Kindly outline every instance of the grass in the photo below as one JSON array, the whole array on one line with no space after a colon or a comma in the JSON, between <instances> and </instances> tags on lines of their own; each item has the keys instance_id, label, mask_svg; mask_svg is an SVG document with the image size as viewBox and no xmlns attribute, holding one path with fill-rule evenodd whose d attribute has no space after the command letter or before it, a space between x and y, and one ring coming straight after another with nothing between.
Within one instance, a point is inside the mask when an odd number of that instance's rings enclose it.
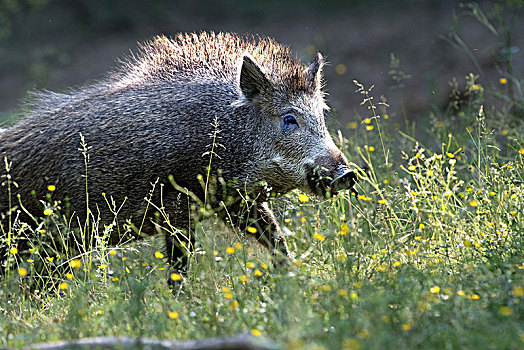
<instances>
[{"instance_id":1,"label":"grass","mask_svg":"<svg viewBox=\"0 0 524 350\"><path fill-rule=\"evenodd\" d=\"M400 131L388 113L388 106L374 103L372 90L357 83L357 93L363 94L362 114L348 124L343 137L335 138L359 171L358 198L344 192L330 201L320 201L295 191L273 203L295 259L291 267L273 268L269 255L258 244L210 219L195 232L199 246L187 277L180 279L182 287L174 294L167 288L166 279L181 277L170 273L162 251L161 237L114 247L106 245L108 229L99 228L89 251L45 256L37 247L28 258L10 247L10 269L6 269L0 290L0 346L19 347L37 342L93 336L142 336L170 339L189 339L227 335L246 331L269 338L288 349L443 348L477 348L514 349L524 347L524 272L523 225L524 124L522 120L524 101L518 94L521 82L508 75L483 87L472 74L461 84L455 82L456 92L447 110L431 112L431 125L425 130ZM61 238L71 228L52 224L61 220L56 209L60 204L51 200L40 229ZM415 135L432 135L421 140Z\"/></svg>"}]
</instances>

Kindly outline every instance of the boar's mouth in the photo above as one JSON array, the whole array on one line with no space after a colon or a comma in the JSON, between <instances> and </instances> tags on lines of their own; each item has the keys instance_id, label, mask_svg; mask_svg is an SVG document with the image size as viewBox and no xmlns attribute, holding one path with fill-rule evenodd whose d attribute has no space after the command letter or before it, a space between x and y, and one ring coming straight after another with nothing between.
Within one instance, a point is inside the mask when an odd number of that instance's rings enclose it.
<instances>
[{"instance_id":1,"label":"boar's mouth","mask_svg":"<svg viewBox=\"0 0 524 350\"><path fill-rule=\"evenodd\" d=\"M340 164L337 168L336 174L332 174L324 169L315 168L313 169L308 169L308 186L314 193L320 197L327 198L337 194L343 190L351 190L353 193L358 194L354 187L357 181L357 177L354 171L350 170L346 165Z\"/></svg>"}]
</instances>

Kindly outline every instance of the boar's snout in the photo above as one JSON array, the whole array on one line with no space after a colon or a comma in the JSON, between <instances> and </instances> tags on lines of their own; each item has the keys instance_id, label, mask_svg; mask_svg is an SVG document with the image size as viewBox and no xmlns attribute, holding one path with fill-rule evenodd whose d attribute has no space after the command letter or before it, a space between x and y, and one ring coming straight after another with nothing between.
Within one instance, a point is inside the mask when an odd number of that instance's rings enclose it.
<instances>
[{"instance_id":1,"label":"boar's snout","mask_svg":"<svg viewBox=\"0 0 524 350\"><path fill-rule=\"evenodd\" d=\"M332 156L326 157L321 157L317 158L315 164L309 164L308 171L308 183L309 187L313 192L322 197L328 197L336 194L340 191L349 189L355 192L353 186L355 185L357 178L355 172L351 170L348 166L344 156L341 153L340 156L336 158Z\"/></svg>"},{"instance_id":2,"label":"boar's snout","mask_svg":"<svg viewBox=\"0 0 524 350\"><path fill-rule=\"evenodd\" d=\"M355 172L349 169L346 165L341 163L338 167L337 175L330 183L330 187L334 193L338 192L342 190L346 190L348 189L356 192L353 187L354 187L357 178Z\"/></svg>"}]
</instances>

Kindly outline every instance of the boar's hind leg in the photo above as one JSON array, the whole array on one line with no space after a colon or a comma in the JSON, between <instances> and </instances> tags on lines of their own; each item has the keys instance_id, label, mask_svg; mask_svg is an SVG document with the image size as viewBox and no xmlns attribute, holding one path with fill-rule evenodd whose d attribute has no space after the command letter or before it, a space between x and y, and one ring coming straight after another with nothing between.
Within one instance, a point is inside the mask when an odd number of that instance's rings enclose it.
<instances>
[{"instance_id":1,"label":"boar's hind leg","mask_svg":"<svg viewBox=\"0 0 524 350\"><path fill-rule=\"evenodd\" d=\"M248 225L256 228L256 232L254 234L260 243L267 247L277 259L276 262L285 264L290 255L286 242L279 225L273 213L268 206L266 202L256 204L256 210L250 219Z\"/></svg>"},{"instance_id":2,"label":"boar's hind leg","mask_svg":"<svg viewBox=\"0 0 524 350\"><path fill-rule=\"evenodd\" d=\"M165 237L167 258L169 263L175 271L185 274L189 263L189 260L194 249L195 242L194 237L193 231L189 229L181 231L176 234L165 233Z\"/></svg>"}]
</instances>

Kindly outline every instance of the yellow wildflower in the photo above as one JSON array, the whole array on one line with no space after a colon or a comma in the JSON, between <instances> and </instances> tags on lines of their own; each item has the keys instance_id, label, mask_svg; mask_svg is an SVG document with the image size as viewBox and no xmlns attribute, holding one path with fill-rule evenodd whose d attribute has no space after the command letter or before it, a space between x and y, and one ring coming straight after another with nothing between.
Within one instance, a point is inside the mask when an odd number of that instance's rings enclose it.
<instances>
[{"instance_id":1,"label":"yellow wildflower","mask_svg":"<svg viewBox=\"0 0 524 350\"><path fill-rule=\"evenodd\" d=\"M233 247L227 247L226 249L226 253L229 254L234 254L235 250Z\"/></svg>"},{"instance_id":2,"label":"yellow wildflower","mask_svg":"<svg viewBox=\"0 0 524 350\"><path fill-rule=\"evenodd\" d=\"M327 285L321 285L319 288L323 291L330 291L332 290L331 286Z\"/></svg>"},{"instance_id":3,"label":"yellow wildflower","mask_svg":"<svg viewBox=\"0 0 524 350\"><path fill-rule=\"evenodd\" d=\"M23 276L27 275L27 270L25 268L21 267L19 269L18 267L18 271L19 275L23 277Z\"/></svg>"},{"instance_id":4,"label":"yellow wildflower","mask_svg":"<svg viewBox=\"0 0 524 350\"><path fill-rule=\"evenodd\" d=\"M245 275L242 275L238 277L239 281L243 283L246 283L249 279L249 277Z\"/></svg>"},{"instance_id":5,"label":"yellow wildflower","mask_svg":"<svg viewBox=\"0 0 524 350\"><path fill-rule=\"evenodd\" d=\"M346 65L342 64L337 64L335 68L336 73L340 75L344 75L347 71L347 69Z\"/></svg>"},{"instance_id":6,"label":"yellow wildflower","mask_svg":"<svg viewBox=\"0 0 524 350\"><path fill-rule=\"evenodd\" d=\"M165 256L160 252L157 251L154 253L155 257L155 258L160 259L161 259Z\"/></svg>"},{"instance_id":7,"label":"yellow wildflower","mask_svg":"<svg viewBox=\"0 0 524 350\"><path fill-rule=\"evenodd\" d=\"M499 314L503 316L508 316L512 315L513 311L511 307L507 306L502 306L499 310Z\"/></svg>"},{"instance_id":8,"label":"yellow wildflower","mask_svg":"<svg viewBox=\"0 0 524 350\"><path fill-rule=\"evenodd\" d=\"M343 235L347 235L349 232L349 226L345 223L341 225L340 234Z\"/></svg>"},{"instance_id":9,"label":"yellow wildflower","mask_svg":"<svg viewBox=\"0 0 524 350\"><path fill-rule=\"evenodd\" d=\"M309 197L305 194L299 194L298 198L300 202L307 202L309 199Z\"/></svg>"},{"instance_id":10,"label":"yellow wildflower","mask_svg":"<svg viewBox=\"0 0 524 350\"><path fill-rule=\"evenodd\" d=\"M322 241L326 238L323 235L316 233L314 234L314 238L320 241Z\"/></svg>"},{"instance_id":11,"label":"yellow wildflower","mask_svg":"<svg viewBox=\"0 0 524 350\"><path fill-rule=\"evenodd\" d=\"M514 286L512 289L513 296L520 297L524 296L524 287L520 286Z\"/></svg>"},{"instance_id":12,"label":"yellow wildflower","mask_svg":"<svg viewBox=\"0 0 524 350\"><path fill-rule=\"evenodd\" d=\"M52 192L56 190L56 186L52 184L51 184L47 186L48 191Z\"/></svg>"},{"instance_id":13,"label":"yellow wildflower","mask_svg":"<svg viewBox=\"0 0 524 350\"><path fill-rule=\"evenodd\" d=\"M232 310L234 310L238 308L239 304L239 302L235 300L233 301L231 301L229 305L229 308Z\"/></svg>"},{"instance_id":14,"label":"yellow wildflower","mask_svg":"<svg viewBox=\"0 0 524 350\"><path fill-rule=\"evenodd\" d=\"M358 126L356 122L349 122L346 127L349 129L357 129Z\"/></svg>"},{"instance_id":15,"label":"yellow wildflower","mask_svg":"<svg viewBox=\"0 0 524 350\"><path fill-rule=\"evenodd\" d=\"M179 313L175 311L170 311L168 314L169 318L171 319L175 319L179 318Z\"/></svg>"},{"instance_id":16,"label":"yellow wildflower","mask_svg":"<svg viewBox=\"0 0 524 350\"><path fill-rule=\"evenodd\" d=\"M346 261L347 257L346 259L346 254L342 252L338 252L335 257L336 257L337 260L342 262Z\"/></svg>"},{"instance_id":17,"label":"yellow wildflower","mask_svg":"<svg viewBox=\"0 0 524 350\"><path fill-rule=\"evenodd\" d=\"M388 267L384 264L380 264L382 265L378 265L376 268L376 270L380 272L384 272L388 271Z\"/></svg>"},{"instance_id":18,"label":"yellow wildflower","mask_svg":"<svg viewBox=\"0 0 524 350\"><path fill-rule=\"evenodd\" d=\"M78 268L81 267L81 260L79 259L74 259L69 262L70 267L74 268Z\"/></svg>"}]
</instances>

